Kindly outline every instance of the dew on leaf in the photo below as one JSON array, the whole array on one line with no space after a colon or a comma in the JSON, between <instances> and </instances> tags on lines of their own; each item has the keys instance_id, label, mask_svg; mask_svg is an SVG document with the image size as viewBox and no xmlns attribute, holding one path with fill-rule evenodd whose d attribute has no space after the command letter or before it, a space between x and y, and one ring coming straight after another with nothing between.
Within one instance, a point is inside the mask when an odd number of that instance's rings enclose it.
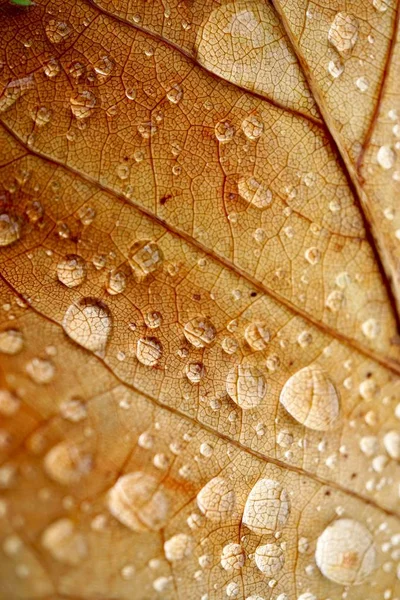
<instances>
[{"instance_id":1,"label":"dew on leaf","mask_svg":"<svg viewBox=\"0 0 400 600\"><path fill-rule=\"evenodd\" d=\"M191 362L186 365L185 370L185 374L189 381L193 384L199 384L204 377L205 373L205 366L201 363L197 363Z\"/></svg>"},{"instance_id":2,"label":"dew on leaf","mask_svg":"<svg viewBox=\"0 0 400 600\"><path fill-rule=\"evenodd\" d=\"M182 98L183 96L183 90L181 86L175 83L167 93L167 99L173 104L178 104Z\"/></svg>"},{"instance_id":3,"label":"dew on leaf","mask_svg":"<svg viewBox=\"0 0 400 600\"><path fill-rule=\"evenodd\" d=\"M7 329L0 332L0 353L11 355L18 354L22 349L24 345L24 338L22 334L19 330L13 329Z\"/></svg>"},{"instance_id":4,"label":"dew on leaf","mask_svg":"<svg viewBox=\"0 0 400 600\"><path fill-rule=\"evenodd\" d=\"M241 126L244 133L246 137L252 141L257 140L262 134L264 129L264 125L260 118L255 115L250 115L243 120Z\"/></svg>"},{"instance_id":5,"label":"dew on leaf","mask_svg":"<svg viewBox=\"0 0 400 600\"><path fill-rule=\"evenodd\" d=\"M396 460L400 460L400 435L399 431L394 430L390 430L384 435L383 440L384 446L386 451L390 457Z\"/></svg>"},{"instance_id":6,"label":"dew on leaf","mask_svg":"<svg viewBox=\"0 0 400 600\"><path fill-rule=\"evenodd\" d=\"M353 15L343 12L336 13L336 15L330 27L328 34L328 40L336 49L340 53L345 54L352 50L356 43L358 38L359 25L357 20Z\"/></svg>"},{"instance_id":7,"label":"dew on leaf","mask_svg":"<svg viewBox=\"0 0 400 600\"><path fill-rule=\"evenodd\" d=\"M315 553L315 559L318 567L324 576L334 582L344 586L359 585L366 581L376 567L376 547L372 535L363 524L352 519L338 519L328 526L318 538Z\"/></svg>"},{"instance_id":8,"label":"dew on leaf","mask_svg":"<svg viewBox=\"0 0 400 600\"><path fill-rule=\"evenodd\" d=\"M62 42L70 36L72 32L72 28L70 23L62 21L58 21L51 19L48 23L45 28L47 39L52 43L57 44Z\"/></svg>"},{"instance_id":9,"label":"dew on leaf","mask_svg":"<svg viewBox=\"0 0 400 600\"><path fill-rule=\"evenodd\" d=\"M288 413L301 424L311 429L319 431L326 431L334 427L339 416L340 408L338 392L326 373L316 365L310 365L297 372L288 379L281 392L280 397L280 401Z\"/></svg>"},{"instance_id":10,"label":"dew on leaf","mask_svg":"<svg viewBox=\"0 0 400 600\"><path fill-rule=\"evenodd\" d=\"M86 404L82 401L76 398L72 398L65 401L60 404L60 413L63 418L71 422L77 423L83 420L87 417L87 408Z\"/></svg>"},{"instance_id":11,"label":"dew on leaf","mask_svg":"<svg viewBox=\"0 0 400 600\"><path fill-rule=\"evenodd\" d=\"M74 117L79 120L83 120L89 118L96 106L97 102L96 96L89 90L84 90L82 91L74 92L70 98L70 103L71 111Z\"/></svg>"},{"instance_id":12,"label":"dew on leaf","mask_svg":"<svg viewBox=\"0 0 400 600\"><path fill-rule=\"evenodd\" d=\"M233 139L235 133L235 129L233 125L228 121L219 121L215 126L214 130L215 132L215 136L218 141L222 143L227 143Z\"/></svg>"},{"instance_id":13,"label":"dew on leaf","mask_svg":"<svg viewBox=\"0 0 400 600\"><path fill-rule=\"evenodd\" d=\"M164 542L164 552L167 559L171 562L179 561L190 556L192 553L194 546L194 541L192 537L188 535L183 533L179 533L170 538Z\"/></svg>"},{"instance_id":14,"label":"dew on leaf","mask_svg":"<svg viewBox=\"0 0 400 600\"><path fill-rule=\"evenodd\" d=\"M30 377L35 383L42 384L46 384L50 383L53 379L55 375L55 369L54 365L50 360L39 358L34 358L26 364L26 371Z\"/></svg>"},{"instance_id":15,"label":"dew on leaf","mask_svg":"<svg viewBox=\"0 0 400 600\"><path fill-rule=\"evenodd\" d=\"M129 252L129 263L135 276L140 280L144 279L148 275L160 270L163 264L164 258L162 251L154 241L146 240L139 240L132 245Z\"/></svg>"},{"instance_id":16,"label":"dew on leaf","mask_svg":"<svg viewBox=\"0 0 400 600\"><path fill-rule=\"evenodd\" d=\"M250 204L259 209L265 209L272 203L272 193L269 188L262 183L258 181L255 177L251 176L252 177L242 177L239 179L238 188L239 195Z\"/></svg>"},{"instance_id":17,"label":"dew on leaf","mask_svg":"<svg viewBox=\"0 0 400 600\"><path fill-rule=\"evenodd\" d=\"M110 271L106 288L107 292L111 295L117 295L122 293L125 291L127 283L127 277L123 271Z\"/></svg>"},{"instance_id":18,"label":"dew on leaf","mask_svg":"<svg viewBox=\"0 0 400 600\"><path fill-rule=\"evenodd\" d=\"M4 112L13 106L17 100L18 100L25 94L30 90L34 89L35 85L34 79L32 75L30 75L24 78L13 80L7 84L4 91L0 97L0 113Z\"/></svg>"},{"instance_id":19,"label":"dew on leaf","mask_svg":"<svg viewBox=\"0 0 400 600\"><path fill-rule=\"evenodd\" d=\"M87 272L85 260L80 255L69 254L57 264L57 276L59 281L69 288L79 287L85 280Z\"/></svg>"},{"instance_id":20,"label":"dew on leaf","mask_svg":"<svg viewBox=\"0 0 400 600\"><path fill-rule=\"evenodd\" d=\"M112 515L121 523L133 531L139 532L146 531L157 531L164 527L168 520L170 512L170 503L162 486L154 476L138 471L121 476L110 491L108 495L108 508Z\"/></svg>"},{"instance_id":21,"label":"dew on leaf","mask_svg":"<svg viewBox=\"0 0 400 600\"><path fill-rule=\"evenodd\" d=\"M74 341L85 348L93 352L103 352L107 344L108 339L111 332L112 324L111 314L107 306L103 303L95 299L90 298L86 298L77 303L71 304L67 310L63 319L63 327L66 334Z\"/></svg>"},{"instance_id":22,"label":"dew on leaf","mask_svg":"<svg viewBox=\"0 0 400 600\"><path fill-rule=\"evenodd\" d=\"M0 415L6 417L10 417L16 414L20 407L20 400L16 394L6 389L0 389Z\"/></svg>"},{"instance_id":23,"label":"dew on leaf","mask_svg":"<svg viewBox=\"0 0 400 600\"><path fill-rule=\"evenodd\" d=\"M196 316L190 320L185 324L183 332L187 340L196 348L201 348L206 347L212 344L216 337L216 332L215 328L208 317Z\"/></svg>"},{"instance_id":24,"label":"dew on leaf","mask_svg":"<svg viewBox=\"0 0 400 600\"><path fill-rule=\"evenodd\" d=\"M9 245L19 240L21 234L21 230L19 221L14 217L6 213L0 214L0 247L4 247Z\"/></svg>"},{"instance_id":25,"label":"dew on leaf","mask_svg":"<svg viewBox=\"0 0 400 600\"><path fill-rule=\"evenodd\" d=\"M140 363L146 366L155 366L158 362L162 356L163 351L162 346L160 342L157 338L151 337L144 338L140 338L137 343L136 356Z\"/></svg>"},{"instance_id":26,"label":"dew on leaf","mask_svg":"<svg viewBox=\"0 0 400 600\"><path fill-rule=\"evenodd\" d=\"M226 390L231 399L241 408L246 410L256 408L263 400L267 391L267 385L264 377L257 367L253 367L248 365L238 365L230 370L226 379Z\"/></svg>"},{"instance_id":27,"label":"dew on leaf","mask_svg":"<svg viewBox=\"0 0 400 600\"><path fill-rule=\"evenodd\" d=\"M259 570L267 577L274 577L283 568L285 561L283 550L277 543L269 543L257 547L255 551L255 563Z\"/></svg>"},{"instance_id":28,"label":"dew on leaf","mask_svg":"<svg viewBox=\"0 0 400 600\"><path fill-rule=\"evenodd\" d=\"M246 558L245 553L241 545L237 543L229 543L223 547L221 555L221 564L222 568L228 571L240 570L244 566Z\"/></svg>"},{"instance_id":29,"label":"dew on leaf","mask_svg":"<svg viewBox=\"0 0 400 600\"><path fill-rule=\"evenodd\" d=\"M78 566L82 560L86 558L88 554L88 546L84 534L78 531L76 526L72 520L68 518L62 518L48 526L43 533L41 539L42 546L58 561L63 564L70 566Z\"/></svg>"},{"instance_id":30,"label":"dew on leaf","mask_svg":"<svg viewBox=\"0 0 400 600\"><path fill-rule=\"evenodd\" d=\"M258 535L273 534L280 528L285 525L290 513L290 503L288 494L279 482L271 479L260 479L254 486L250 492L246 501L242 521L251 530Z\"/></svg>"},{"instance_id":31,"label":"dew on leaf","mask_svg":"<svg viewBox=\"0 0 400 600\"><path fill-rule=\"evenodd\" d=\"M255 351L260 351L265 350L270 340L270 333L266 322L260 321L256 321L249 324L246 328L244 334L245 339L248 345Z\"/></svg>"},{"instance_id":32,"label":"dew on leaf","mask_svg":"<svg viewBox=\"0 0 400 600\"><path fill-rule=\"evenodd\" d=\"M394 149L388 145L384 145L379 148L377 155L377 161L381 168L385 170L389 170L394 166L396 158L396 154Z\"/></svg>"},{"instance_id":33,"label":"dew on leaf","mask_svg":"<svg viewBox=\"0 0 400 600\"><path fill-rule=\"evenodd\" d=\"M223 521L228 519L232 514L236 505L236 495L232 484L224 478L220 477L215 477L208 482L197 494L197 504L200 510L206 517L212 521Z\"/></svg>"},{"instance_id":34,"label":"dew on leaf","mask_svg":"<svg viewBox=\"0 0 400 600\"><path fill-rule=\"evenodd\" d=\"M44 459L44 468L49 477L58 483L67 486L73 485L77 483L93 469L93 457L81 447L66 441L62 441L49 450Z\"/></svg>"}]
</instances>

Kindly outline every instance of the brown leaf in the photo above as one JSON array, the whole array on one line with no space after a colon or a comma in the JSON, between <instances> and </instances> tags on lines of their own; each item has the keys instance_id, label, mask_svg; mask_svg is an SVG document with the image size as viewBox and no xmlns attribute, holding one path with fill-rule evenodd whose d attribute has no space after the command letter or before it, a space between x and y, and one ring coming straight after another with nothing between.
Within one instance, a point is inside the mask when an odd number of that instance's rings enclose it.
<instances>
[{"instance_id":1,"label":"brown leaf","mask_svg":"<svg viewBox=\"0 0 400 600\"><path fill-rule=\"evenodd\" d=\"M1 598L143 600L164 599L337 600L348 592L354 600L393 598L400 594L398 578L400 441L398 314L399 271L396 140L399 134L397 11L394 0L307 3L300 0L171 3L103 0L51 1L24 7L1 3L0 141L0 315L0 451Z\"/></svg>"}]
</instances>

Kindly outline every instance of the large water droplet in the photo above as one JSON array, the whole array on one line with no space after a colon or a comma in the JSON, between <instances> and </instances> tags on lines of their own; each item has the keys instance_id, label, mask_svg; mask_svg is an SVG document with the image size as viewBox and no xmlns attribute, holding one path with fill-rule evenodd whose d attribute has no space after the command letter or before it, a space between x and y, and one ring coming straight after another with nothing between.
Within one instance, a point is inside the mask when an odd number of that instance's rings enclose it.
<instances>
[{"instance_id":1,"label":"large water droplet","mask_svg":"<svg viewBox=\"0 0 400 600\"><path fill-rule=\"evenodd\" d=\"M104 352L112 327L112 321L111 314L107 306L103 303L95 299L90 298L86 298L77 303L71 305L66 312L62 323L65 333L74 341L85 348L93 352Z\"/></svg>"},{"instance_id":2,"label":"large water droplet","mask_svg":"<svg viewBox=\"0 0 400 600\"><path fill-rule=\"evenodd\" d=\"M141 280L148 275L157 271L162 267L164 258L161 250L157 244L153 241L147 240L139 240L131 246L128 259L133 272L137 279Z\"/></svg>"},{"instance_id":3,"label":"large water droplet","mask_svg":"<svg viewBox=\"0 0 400 600\"><path fill-rule=\"evenodd\" d=\"M336 48L339 53L346 54L350 52L356 43L358 38L358 33L359 27L357 19L353 16L344 12L340 12L335 16L328 33L328 41Z\"/></svg>"},{"instance_id":4,"label":"large water droplet","mask_svg":"<svg viewBox=\"0 0 400 600\"><path fill-rule=\"evenodd\" d=\"M120 477L109 493L108 498L108 507L112 515L119 521L131 530L139 532L144 531L157 531L164 527L168 519L170 510L170 504L162 486L156 478L151 475L141 472L134 472Z\"/></svg>"},{"instance_id":5,"label":"large water droplet","mask_svg":"<svg viewBox=\"0 0 400 600\"><path fill-rule=\"evenodd\" d=\"M63 564L70 566L78 566L84 558L88 555L88 548L85 536L77 530L75 523L71 519L63 518L53 523L45 529L42 535L41 542L43 546L55 559Z\"/></svg>"},{"instance_id":6,"label":"large water droplet","mask_svg":"<svg viewBox=\"0 0 400 600\"><path fill-rule=\"evenodd\" d=\"M362 584L376 568L376 549L372 535L364 525L352 519L339 519L327 527L319 537L317 541L315 556L316 563L323 575L332 581L344 586Z\"/></svg>"},{"instance_id":7,"label":"large water droplet","mask_svg":"<svg viewBox=\"0 0 400 600\"><path fill-rule=\"evenodd\" d=\"M66 256L63 260L58 263L57 268L57 276L59 281L67 287L72 288L80 285L86 280L86 264L84 259L78 255L71 254Z\"/></svg>"},{"instance_id":8,"label":"large water droplet","mask_svg":"<svg viewBox=\"0 0 400 600\"><path fill-rule=\"evenodd\" d=\"M255 367L244 365L238 365L229 371L226 381L226 391L235 403L243 409L251 409L257 407L265 397L267 389L267 384L261 372Z\"/></svg>"},{"instance_id":9,"label":"large water droplet","mask_svg":"<svg viewBox=\"0 0 400 600\"><path fill-rule=\"evenodd\" d=\"M338 392L326 373L316 365L311 365L302 369L289 378L282 390L280 396L280 401L290 415L300 423L308 428L319 431L326 431L332 428L335 424L339 416L340 409Z\"/></svg>"},{"instance_id":10,"label":"large water droplet","mask_svg":"<svg viewBox=\"0 0 400 600\"><path fill-rule=\"evenodd\" d=\"M184 327L184 334L186 338L194 347L199 348L205 347L211 345L214 341L216 337L216 332L215 328L208 317L196 316L187 322Z\"/></svg>"},{"instance_id":11,"label":"large water droplet","mask_svg":"<svg viewBox=\"0 0 400 600\"><path fill-rule=\"evenodd\" d=\"M254 486L250 492L245 505L242 522L250 529L258 535L273 534L286 523L290 512L290 506L289 495L279 482L271 479L260 479Z\"/></svg>"},{"instance_id":12,"label":"large water droplet","mask_svg":"<svg viewBox=\"0 0 400 600\"><path fill-rule=\"evenodd\" d=\"M236 501L236 496L232 483L221 477L215 477L208 482L200 491L197 495L197 503L200 510L207 518L213 521L223 521L229 518L235 509Z\"/></svg>"},{"instance_id":13,"label":"large water droplet","mask_svg":"<svg viewBox=\"0 0 400 600\"><path fill-rule=\"evenodd\" d=\"M382 145L379 149L377 153L377 162L383 169L388 170L394 166L396 158L396 154L394 150L391 146L387 145Z\"/></svg>"}]
</instances>

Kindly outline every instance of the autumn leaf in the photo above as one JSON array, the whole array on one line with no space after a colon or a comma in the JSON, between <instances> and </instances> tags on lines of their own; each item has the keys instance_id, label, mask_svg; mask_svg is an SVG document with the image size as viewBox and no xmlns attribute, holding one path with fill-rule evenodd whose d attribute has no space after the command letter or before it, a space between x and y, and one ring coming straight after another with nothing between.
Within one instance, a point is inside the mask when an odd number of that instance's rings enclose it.
<instances>
[{"instance_id":1,"label":"autumn leaf","mask_svg":"<svg viewBox=\"0 0 400 600\"><path fill-rule=\"evenodd\" d=\"M51 0L26 3L0 1L0 489L0 600L224 600L395 600L400 598L400 427L399 372L400 242L399 190L400 96L399 3L394 0L321 0L317 5L304 0L171 1Z\"/></svg>"}]
</instances>

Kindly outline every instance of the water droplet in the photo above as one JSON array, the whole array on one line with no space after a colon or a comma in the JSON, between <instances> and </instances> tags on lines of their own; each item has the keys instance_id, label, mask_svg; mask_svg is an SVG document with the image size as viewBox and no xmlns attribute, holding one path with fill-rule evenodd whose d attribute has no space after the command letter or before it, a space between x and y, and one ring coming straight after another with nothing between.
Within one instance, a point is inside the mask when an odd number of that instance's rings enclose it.
<instances>
[{"instance_id":1,"label":"water droplet","mask_svg":"<svg viewBox=\"0 0 400 600\"><path fill-rule=\"evenodd\" d=\"M83 420L87 417L87 408L85 403L81 400L73 398L65 401L60 404L60 413L63 418L71 422L77 423Z\"/></svg>"},{"instance_id":2,"label":"water droplet","mask_svg":"<svg viewBox=\"0 0 400 600\"><path fill-rule=\"evenodd\" d=\"M51 119L52 115L52 111L51 109L44 106L38 108L31 112L31 115L33 120L38 127L41 127L47 124L48 124Z\"/></svg>"},{"instance_id":3,"label":"water droplet","mask_svg":"<svg viewBox=\"0 0 400 600\"><path fill-rule=\"evenodd\" d=\"M57 276L59 281L69 288L77 287L85 281L86 277L86 264L84 260L81 256L72 254L67 256L57 264Z\"/></svg>"},{"instance_id":4,"label":"water droplet","mask_svg":"<svg viewBox=\"0 0 400 600\"><path fill-rule=\"evenodd\" d=\"M48 23L45 28L46 35L50 42L56 44L60 43L69 37L72 32L72 27L68 22L64 22L58 21L51 19Z\"/></svg>"},{"instance_id":5,"label":"water droplet","mask_svg":"<svg viewBox=\"0 0 400 600\"><path fill-rule=\"evenodd\" d=\"M66 441L63 441L53 447L46 455L44 459L44 467L46 472L49 477L58 483L68 486L76 484L85 476L90 472L93 467L93 461L92 457L85 449Z\"/></svg>"},{"instance_id":6,"label":"water droplet","mask_svg":"<svg viewBox=\"0 0 400 600\"><path fill-rule=\"evenodd\" d=\"M333 290L328 296L326 299L325 306L328 308L333 312L339 312L342 306L344 299L344 295L342 291L338 290Z\"/></svg>"},{"instance_id":7,"label":"water droplet","mask_svg":"<svg viewBox=\"0 0 400 600\"><path fill-rule=\"evenodd\" d=\"M102 81L108 78L111 74L114 69L115 65L115 61L110 57L105 55L98 60L94 66L94 70L99 77L100 80Z\"/></svg>"},{"instance_id":8,"label":"water droplet","mask_svg":"<svg viewBox=\"0 0 400 600\"><path fill-rule=\"evenodd\" d=\"M70 104L72 113L76 119L81 120L87 119L92 113L95 107L97 102L96 97L91 91L87 90L82 91L74 92L70 99Z\"/></svg>"},{"instance_id":9,"label":"water droplet","mask_svg":"<svg viewBox=\"0 0 400 600\"><path fill-rule=\"evenodd\" d=\"M45 529L41 538L41 542L44 548L58 561L69 566L78 566L81 562L88 554L88 548L85 536L77 530L75 523L71 519L63 518L53 523Z\"/></svg>"},{"instance_id":10,"label":"water droplet","mask_svg":"<svg viewBox=\"0 0 400 600\"><path fill-rule=\"evenodd\" d=\"M60 71L60 64L58 60L54 58L53 58L49 60L49 61L44 67L44 72L47 77L51 79L55 78L59 73Z\"/></svg>"},{"instance_id":11,"label":"water droplet","mask_svg":"<svg viewBox=\"0 0 400 600\"><path fill-rule=\"evenodd\" d=\"M246 558L245 553L241 545L236 543L229 543L223 547L221 557L221 566L227 571L240 570L244 566Z\"/></svg>"},{"instance_id":12,"label":"water droplet","mask_svg":"<svg viewBox=\"0 0 400 600\"><path fill-rule=\"evenodd\" d=\"M121 523L130 529L136 532L151 531L157 531L161 529L166 525L170 511L170 504L168 499L161 484L154 476L138 471L121 476L110 491L108 497L108 507L112 515Z\"/></svg>"},{"instance_id":13,"label":"water droplet","mask_svg":"<svg viewBox=\"0 0 400 600\"><path fill-rule=\"evenodd\" d=\"M321 254L318 248L314 247L309 247L305 252L305 259L313 266L319 263L321 256Z\"/></svg>"},{"instance_id":14,"label":"water droplet","mask_svg":"<svg viewBox=\"0 0 400 600\"><path fill-rule=\"evenodd\" d=\"M219 121L215 126L215 135L218 141L222 143L226 143L232 140L235 133L235 129L233 125L228 121Z\"/></svg>"},{"instance_id":15,"label":"water droplet","mask_svg":"<svg viewBox=\"0 0 400 600\"><path fill-rule=\"evenodd\" d=\"M24 345L24 339L22 334L20 331L13 329L9 329L0 332L0 353L11 355L15 355L21 351Z\"/></svg>"},{"instance_id":16,"label":"water droplet","mask_svg":"<svg viewBox=\"0 0 400 600\"><path fill-rule=\"evenodd\" d=\"M227 376L226 383L226 390L231 399L240 407L245 410L255 408L261 403L265 396L267 391L267 385L265 379L260 371L255 367L244 365L237 365L230 370Z\"/></svg>"},{"instance_id":17,"label":"water droplet","mask_svg":"<svg viewBox=\"0 0 400 600\"><path fill-rule=\"evenodd\" d=\"M259 546L255 549L255 562L259 570L268 577L273 577L283 568L285 561L284 554L281 547L275 543L271 543Z\"/></svg>"},{"instance_id":18,"label":"water droplet","mask_svg":"<svg viewBox=\"0 0 400 600\"><path fill-rule=\"evenodd\" d=\"M235 509L236 501L236 495L234 490L232 484L222 477L215 477L208 482L200 491L197 495L197 503L200 510L206 517L212 521L223 521L229 518Z\"/></svg>"},{"instance_id":19,"label":"water droplet","mask_svg":"<svg viewBox=\"0 0 400 600\"><path fill-rule=\"evenodd\" d=\"M125 90L125 94L128 99L131 100L135 100L135 99L137 95L136 89L132 88L129 88Z\"/></svg>"},{"instance_id":20,"label":"water droplet","mask_svg":"<svg viewBox=\"0 0 400 600\"><path fill-rule=\"evenodd\" d=\"M251 176L246 178L243 177L239 179L238 188L239 195L250 204L260 209L265 209L272 203L272 192L265 185L261 183L255 178Z\"/></svg>"},{"instance_id":21,"label":"water droplet","mask_svg":"<svg viewBox=\"0 0 400 600\"><path fill-rule=\"evenodd\" d=\"M137 350L136 355L139 362L146 366L155 366L161 358L163 350L161 344L159 340L153 337L147 337L145 338L139 338L137 345Z\"/></svg>"},{"instance_id":22,"label":"water droplet","mask_svg":"<svg viewBox=\"0 0 400 600\"><path fill-rule=\"evenodd\" d=\"M145 139L149 139L154 136L157 132L158 131L158 127L154 124L150 122L145 122L147 123L142 123L138 125L137 129L140 135Z\"/></svg>"},{"instance_id":23,"label":"water droplet","mask_svg":"<svg viewBox=\"0 0 400 600\"><path fill-rule=\"evenodd\" d=\"M273 534L280 528L285 525L290 513L290 506L289 495L279 482L271 479L260 479L254 486L248 496L245 506L243 516L243 523L250 529L258 535Z\"/></svg>"},{"instance_id":24,"label":"water droplet","mask_svg":"<svg viewBox=\"0 0 400 600\"><path fill-rule=\"evenodd\" d=\"M385 145L380 147L377 153L377 161L380 166L385 170L389 170L394 166L396 158L396 154L394 150L391 146Z\"/></svg>"},{"instance_id":25,"label":"water droplet","mask_svg":"<svg viewBox=\"0 0 400 600\"><path fill-rule=\"evenodd\" d=\"M167 94L167 98L170 102L177 105L182 98L183 96L183 90L180 85L176 84L174 84L168 92Z\"/></svg>"},{"instance_id":26,"label":"water droplet","mask_svg":"<svg viewBox=\"0 0 400 600\"><path fill-rule=\"evenodd\" d=\"M391 0L372 0L373 7L379 12L386 12L386 10L390 7L391 3Z\"/></svg>"},{"instance_id":27,"label":"water droplet","mask_svg":"<svg viewBox=\"0 0 400 600\"><path fill-rule=\"evenodd\" d=\"M106 290L111 295L117 295L122 293L125 291L127 283L127 278L124 272L120 271L111 271L109 275Z\"/></svg>"},{"instance_id":28,"label":"water droplet","mask_svg":"<svg viewBox=\"0 0 400 600\"><path fill-rule=\"evenodd\" d=\"M201 363L195 363L191 362L186 365L185 372L188 379L192 384L199 384L203 378L205 374L205 366Z\"/></svg>"},{"instance_id":29,"label":"water droplet","mask_svg":"<svg viewBox=\"0 0 400 600\"><path fill-rule=\"evenodd\" d=\"M328 526L318 538L316 547L315 558L318 567L324 576L334 582L345 586L362 584L376 568L376 549L372 535L364 525L352 519L339 519Z\"/></svg>"},{"instance_id":30,"label":"water droplet","mask_svg":"<svg viewBox=\"0 0 400 600\"><path fill-rule=\"evenodd\" d=\"M372 340L377 338L380 332L380 326L378 322L374 318L370 318L363 322L361 326L362 332L367 338Z\"/></svg>"},{"instance_id":31,"label":"water droplet","mask_svg":"<svg viewBox=\"0 0 400 600\"><path fill-rule=\"evenodd\" d=\"M129 256L129 262L133 272L138 280L142 280L148 275L155 272L161 268L164 260L164 257L162 252L158 245L154 241L146 240L140 240L135 242L130 249Z\"/></svg>"},{"instance_id":32,"label":"water droplet","mask_svg":"<svg viewBox=\"0 0 400 600\"><path fill-rule=\"evenodd\" d=\"M369 82L367 78L362 76L362 77L357 78L356 82L355 82L358 89L363 93L367 91L369 87Z\"/></svg>"},{"instance_id":33,"label":"water droplet","mask_svg":"<svg viewBox=\"0 0 400 600\"><path fill-rule=\"evenodd\" d=\"M145 315L144 319L147 326L148 327L154 329L159 328L162 323L163 319L161 314L159 312L155 311L150 311Z\"/></svg>"},{"instance_id":34,"label":"water droplet","mask_svg":"<svg viewBox=\"0 0 400 600\"><path fill-rule=\"evenodd\" d=\"M196 348L202 348L211 345L214 341L216 337L216 330L208 317L196 316L185 324L183 333L188 341Z\"/></svg>"},{"instance_id":35,"label":"water droplet","mask_svg":"<svg viewBox=\"0 0 400 600\"><path fill-rule=\"evenodd\" d=\"M96 217L96 213L95 209L90 206L86 205L79 209L78 214L79 220L81 221L82 225L87 226L91 224L95 218Z\"/></svg>"},{"instance_id":36,"label":"water droplet","mask_svg":"<svg viewBox=\"0 0 400 600\"><path fill-rule=\"evenodd\" d=\"M264 125L262 121L255 115L250 115L244 119L241 126L244 133L246 137L252 141L257 140L262 134L264 129Z\"/></svg>"},{"instance_id":37,"label":"water droplet","mask_svg":"<svg viewBox=\"0 0 400 600\"><path fill-rule=\"evenodd\" d=\"M400 432L393 430L391 430L384 435L383 441L385 449L391 458L396 460L400 460Z\"/></svg>"},{"instance_id":38,"label":"water droplet","mask_svg":"<svg viewBox=\"0 0 400 600\"><path fill-rule=\"evenodd\" d=\"M245 339L249 346L255 351L260 351L265 350L270 339L270 333L267 326L266 322L261 321L257 321L249 324L246 328L244 334Z\"/></svg>"},{"instance_id":39,"label":"water droplet","mask_svg":"<svg viewBox=\"0 0 400 600\"><path fill-rule=\"evenodd\" d=\"M0 413L2 416L9 417L13 416L18 410L20 406L20 401L18 397L13 393L9 390L1 389L0 392Z\"/></svg>"},{"instance_id":40,"label":"water droplet","mask_svg":"<svg viewBox=\"0 0 400 600\"><path fill-rule=\"evenodd\" d=\"M39 358L33 358L26 366L26 371L30 377L35 383L42 384L46 384L52 381L55 375L55 368L52 362L48 360Z\"/></svg>"},{"instance_id":41,"label":"water droplet","mask_svg":"<svg viewBox=\"0 0 400 600\"><path fill-rule=\"evenodd\" d=\"M357 19L353 16L344 12L340 12L335 16L328 33L328 41L336 48L339 53L346 54L350 52L357 42L359 26Z\"/></svg>"},{"instance_id":42,"label":"water droplet","mask_svg":"<svg viewBox=\"0 0 400 600\"><path fill-rule=\"evenodd\" d=\"M20 237L21 232L20 227L19 221L14 217L8 214L4 213L0 215L0 247L4 247L9 245L17 241ZM1 107L0 110L1 113Z\"/></svg>"},{"instance_id":43,"label":"water droplet","mask_svg":"<svg viewBox=\"0 0 400 600\"><path fill-rule=\"evenodd\" d=\"M176 535L165 541L164 546L165 558L171 562L179 561L191 555L194 547L194 542L192 537L183 533L181 533Z\"/></svg>"},{"instance_id":44,"label":"water droplet","mask_svg":"<svg viewBox=\"0 0 400 600\"><path fill-rule=\"evenodd\" d=\"M85 298L79 302L70 306L66 312L62 323L65 333L74 341L85 348L93 352L104 352L111 331L112 323L111 313L106 305L95 299Z\"/></svg>"},{"instance_id":45,"label":"water droplet","mask_svg":"<svg viewBox=\"0 0 400 600\"><path fill-rule=\"evenodd\" d=\"M230 354L234 354L238 349L238 342L233 338L229 337L225 337L222 341L221 344L223 351L230 355Z\"/></svg>"},{"instance_id":46,"label":"water droplet","mask_svg":"<svg viewBox=\"0 0 400 600\"><path fill-rule=\"evenodd\" d=\"M27 77L11 81L6 87L2 94L0 98L0 113L4 112L14 105L15 102L22 97L25 93L34 88L35 85L34 80L32 75L27 76Z\"/></svg>"},{"instance_id":47,"label":"water droplet","mask_svg":"<svg viewBox=\"0 0 400 600\"><path fill-rule=\"evenodd\" d=\"M340 408L338 394L335 387L324 371L315 365L310 365L302 369L291 376L282 389L280 396L280 401L290 415L300 423L308 428L319 431L326 431L332 428L335 424L339 416Z\"/></svg>"},{"instance_id":48,"label":"water droplet","mask_svg":"<svg viewBox=\"0 0 400 600\"><path fill-rule=\"evenodd\" d=\"M344 70L344 67L342 63L339 59L334 59L329 62L328 66L328 70L331 76L335 79L336 79L341 76Z\"/></svg>"}]
</instances>

